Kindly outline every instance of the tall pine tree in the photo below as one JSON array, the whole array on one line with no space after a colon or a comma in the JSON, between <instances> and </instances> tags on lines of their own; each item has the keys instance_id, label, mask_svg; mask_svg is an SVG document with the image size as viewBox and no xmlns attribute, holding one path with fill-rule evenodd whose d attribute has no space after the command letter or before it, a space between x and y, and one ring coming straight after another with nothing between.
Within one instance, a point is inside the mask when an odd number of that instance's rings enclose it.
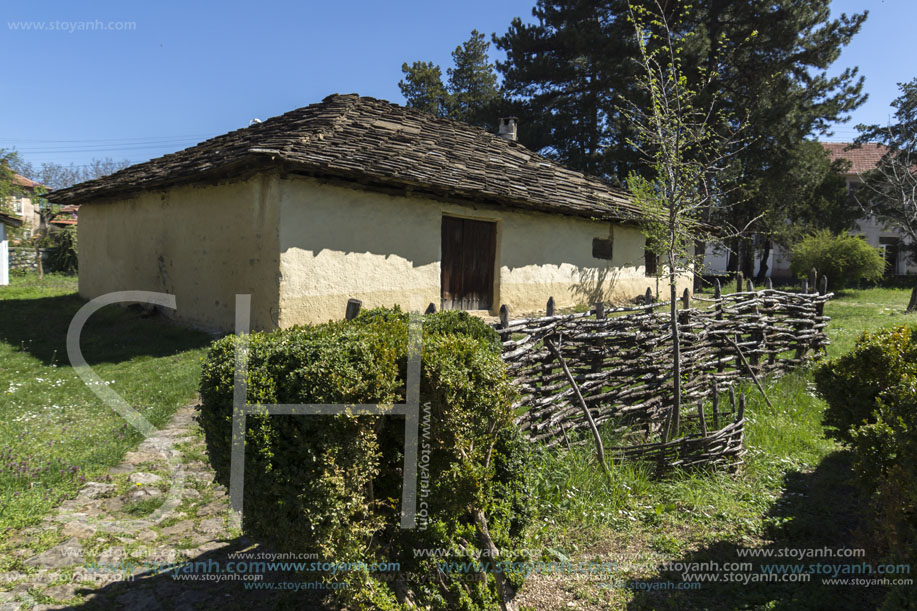
<instances>
[{"instance_id":1,"label":"tall pine tree","mask_svg":"<svg viewBox=\"0 0 917 611\"><path fill-rule=\"evenodd\" d=\"M695 0L683 11L674 2L665 16L674 32L693 32L682 58L686 77L705 81L708 99L717 98L723 117L736 117L746 125L746 143L717 179L738 185L726 199L712 201L706 220L741 229L754 220L766 234L769 230L761 221L768 212L773 228L792 220L793 206L785 206L783 218L775 219L772 186L781 180L784 190L794 169L792 165L806 150L805 137L822 132L863 102L862 80L852 68L830 78L826 72L861 26L866 14L832 18L825 0ZM637 157L627 144L632 129L617 111L622 102L647 105L633 84L638 64L638 50L626 19L629 4L655 8L653 0L539 0L533 10L534 25L515 19L506 34L494 41L507 55L506 62L498 62L507 96L522 108L521 114L534 129L522 130L521 141L575 168L610 179L624 181L631 170L639 168ZM751 275L752 241L740 237L731 245L738 254L732 264ZM810 175L803 182L790 186L790 191L810 191ZM708 107L703 88L699 90L698 105Z\"/></svg>"},{"instance_id":2,"label":"tall pine tree","mask_svg":"<svg viewBox=\"0 0 917 611\"><path fill-rule=\"evenodd\" d=\"M405 75L399 86L409 106L439 116L448 117L471 124L486 127L495 123L497 110L502 100L495 68L488 56L489 44L482 33L473 30L469 39L452 52L454 67L447 69L448 81L443 85L441 68L431 62L416 61L411 65L403 64L402 71Z\"/></svg>"}]
</instances>

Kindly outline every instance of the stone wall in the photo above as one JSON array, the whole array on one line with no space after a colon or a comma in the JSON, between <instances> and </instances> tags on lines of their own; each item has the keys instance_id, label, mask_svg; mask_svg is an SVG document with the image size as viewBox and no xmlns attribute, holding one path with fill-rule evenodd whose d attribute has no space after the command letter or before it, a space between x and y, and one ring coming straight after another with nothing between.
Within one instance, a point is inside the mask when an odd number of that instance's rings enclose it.
<instances>
[{"instance_id":1,"label":"stone wall","mask_svg":"<svg viewBox=\"0 0 917 611\"><path fill-rule=\"evenodd\" d=\"M9 267L11 271L20 270L30 272L37 272L37 266L35 250L27 247L9 247ZM48 262L50 249L45 248L40 250L45 271L48 269Z\"/></svg>"}]
</instances>

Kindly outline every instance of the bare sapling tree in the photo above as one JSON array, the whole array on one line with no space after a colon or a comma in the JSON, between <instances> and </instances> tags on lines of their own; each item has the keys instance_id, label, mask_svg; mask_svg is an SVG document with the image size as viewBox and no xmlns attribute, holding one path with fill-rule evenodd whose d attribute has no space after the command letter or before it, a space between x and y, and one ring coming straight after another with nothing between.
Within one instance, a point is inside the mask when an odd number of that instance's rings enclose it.
<instances>
[{"instance_id":1,"label":"bare sapling tree","mask_svg":"<svg viewBox=\"0 0 917 611\"><path fill-rule=\"evenodd\" d=\"M626 184L648 218L643 230L648 244L652 244L666 266L662 271L669 288L671 337L673 357L673 404L664 433L665 441L677 436L680 425L682 382L680 340L677 309L677 285L679 277L690 277L694 272L693 244L706 242L711 231L701 218L704 210L724 189L716 180L729 157L741 148L740 124L719 111L716 92L710 92L708 86L716 75L702 70L690 80L683 70L681 52L691 33L675 35L670 27L662 7L657 0L653 11L641 6L630 5L630 14L640 52L640 73L635 83L645 98L644 105L623 101L621 111L631 122L634 134L629 143L641 154L647 170L644 175L632 172ZM692 10L685 5L679 10Z\"/></svg>"},{"instance_id":2,"label":"bare sapling tree","mask_svg":"<svg viewBox=\"0 0 917 611\"><path fill-rule=\"evenodd\" d=\"M857 144L877 143L885 146L885 152L875 168L861 177L866 188L860 191L857 197L864 210L874 215L878 220L898 229L906 239L905 245L911 260L917 262L917 77L910 82L898 84L902 94L891 103L895 108L894 121L885 126L875 125L857 125L860 135L856 140ZM917 284L912 291L907 312L917 311Z\"/></svg>"}]
</instances>

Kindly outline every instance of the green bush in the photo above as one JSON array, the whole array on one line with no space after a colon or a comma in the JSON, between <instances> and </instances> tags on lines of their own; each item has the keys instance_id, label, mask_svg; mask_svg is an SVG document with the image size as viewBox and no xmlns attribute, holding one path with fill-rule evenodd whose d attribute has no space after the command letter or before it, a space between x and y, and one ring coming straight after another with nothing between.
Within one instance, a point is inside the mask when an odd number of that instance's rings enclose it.
<instances>
[{"instance_id":1,"label":"green bush","mask_svg":"<svg viewBox=\"0 0 917 611\"><path fill-rule=\"evenodd\" d=\"M49 254L49 263L50 271L54 271L66 273L75 273L78 269L78 259L77 232L75 227L68 227L51 235L52 243L51 250Z\"/></svg>"},{"instance_id":2,"label":"green bush","mask_svg":"<svg viewBox=\"0 0 917 611\"><path fill-rule=\"evenodd\" d=\"M839 433L839 437L849 442L854 454L854 468L859 485L871 496L873 504L875 540L878 546L896 560L917 563L917 440L917 328L900 327L862 336L850 353L820 367L816 372L817 391L829 402L826 415ZM897 601L890 598L887 603L888 608L896 608Z\"/></svg>"},{"instance_id":3,"label":"green bush","mask_svg":"<svg viewBox=\"0 0 917 611\"><path fill-rule=\"evenodd\" d=\"M805 238L791 248L791 271L796 277L805 278L813 267L828 277L829 286L840 290L861 281L874 282L881 280L884 274L886 263L879 250L868 245L862 237L846 235L835 236L825 229Z\"/></svg>"},{"instance_id":4,"label":"green bush","mask_svg":"<svg viewBox=\"0 0 917 611\"><path fill-rule=\"evenodd\" d=\"M497 577L491 571L469 581L469 574L440 573L438 562L472 560L481 541L480 511L486 518L485 526L504 559L515 559L527 517L528 493L524 482L526 445L512 424L514 391L504 369L495 332L466 313L446 312L425 317L421 389L421 435L417 530L399 528L404 438L404 418L372 416L248 416L243 530L285 550L316 554L333 562L399 562L400 572L384 577L361 570L324 578L350 580L351 588L337 591L354 608L400 609L407 599L431 609L490 609L498 603ZM368 310L354 320L250 335L248 387L250 403L395 403L404 402L408 320L399 310ZM238 338L230 336L215 342L204 363L201 387L201 422L219 482L229 484L234 349ZM414 549L454 549L455 558L415 557ZM516 588L522 584L518 575L506 576Z\"/></svg>"},{"instance_id":5,"label":"green bush","mask_svg":"<svg viewBox=\"0 0 917 611\"><path fill-rule=\"evenodd\" d=\"M851 441L851 432L855 427L874 422L878 399L883 391L895 387L905 373L917 370L917 338L907 326L893 329L885 329L870 335L862 334L852 351L836 359L824 363L815 370L814 375L817 390L828 404L823 421L833 436L844 441Z\"/></svg>"}]
</instances>

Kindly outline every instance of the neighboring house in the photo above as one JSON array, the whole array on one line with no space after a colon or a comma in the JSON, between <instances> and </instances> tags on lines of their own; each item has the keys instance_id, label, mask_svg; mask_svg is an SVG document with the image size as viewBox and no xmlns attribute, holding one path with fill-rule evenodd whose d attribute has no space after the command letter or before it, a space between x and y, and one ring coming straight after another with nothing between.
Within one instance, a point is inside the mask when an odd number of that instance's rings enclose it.
<instances>
[{"instance_id":1,"label":"neighboring house","mask_svg":"<svg viewBox=\"0 0 917 611\"><path fill-rule=\"evenodd\" d=\"M868 216L858 222L857 227L851 234L862 235L870 245L880 249L887 262L886 274L890 276L910 274L917 274L917 264L908 258L906 250L901 246L910 242L900 230L879 221L874 216ZM870 193L861 191L863 175L875 168L887 150L885 146L877 143L867 143L858 148L852 148L852 143L822 143L832 159L846 159L852 164L845 175L849 192L853 195L859 193L861 197L868 199Z\"/></svg>"},{"instance_id":2,"label":"neighboring house","mask_svg":"<svg viewBox=\"0 0 917 611\"><path fill-rule=\"evenodd\" d=\"M176 295L177 317L203 327L233 329L236 294L252 294L252 327L268 329L343 317L348 297L362 300L365 307L399 305L405 310L423 311L431 301L438 308L463 308L496 313L506 303L513 314L542 310L551 295L560 307L602 299L626 300L642 294L650 284L644 265L644 238L637 224L643 217L626 192L541 157L515 141L515 119L501 119L501 135L384 101L353 95L329 95L324 101L206 141L190 148L49 195L59 204L81 204L79 226L80 294L88 298L119 290L151 290ZM686 277L679 290L691 286Z\"/></svg>"},{"instance_id":3,"label":"neighboring house","mask_svg":"<svg viewBox=\"0 0 917 611\"><path fill-rule=\"evenodd\" d=\"M29 237L40 229L41 222L41 218L39 210L39 206L35 192L37 188L42 187L41 184L15 173L13 179L13 184L20 188L23 193L13 197L9 205L10 210L23 221L24 237Z\"/></svg>"},{"instance_id":4,"label":"neighboring house","mask_svg":"<svg viewBox=\"0 0 917 611\"><path fill-rule=\"evenodd\" d=\"M60 207L60 209L52 214L48 221L52 230L78 226L78 215L79 205L69 205Z\"/></svg>"},{"instance_id":5,"label":"neighboring house","mask_svg":"<svg viewBox=\"0 0 917 611\"><path fill-rule=\"evenodd\" d=\"M22 226L22 220L13 216L0 212L0 286L4 286L9 284L9 248L6 229L8 227L16 228Z\"/></svg>"},{"instance_id":6,"label":"neighboring house","mask_svg":"<svg viewBox=\"0 0 917 611\"><path fill-rule=\"evenodd\" d=\"M872 216L867 216L857 222L856 227L849 232L853 235L861 235L872 246L881 250L887 262L886 274L890 276L910 274L917 274L917 264L909 260L905 251L900 247L907 242L907 238L898 230L880 222ZM831 160L844 159L850 162L850 167L844 175L850 196L853 198L863 184L862 177L865 173L875 168L887 149L883 145L874 143L865 144L858 148L853 148L853 143L822 143ZM790 271L791 255L786 249L776 246L771 251L768 261L768 276L777 279L789 279L792 275ZM728 253L722 244L710 244L706 252L704 268L706 273L725 273L727 268ZM756 255L754 266L756 272L760 267L760 255Z\"/></svg>"}]
</instances>

